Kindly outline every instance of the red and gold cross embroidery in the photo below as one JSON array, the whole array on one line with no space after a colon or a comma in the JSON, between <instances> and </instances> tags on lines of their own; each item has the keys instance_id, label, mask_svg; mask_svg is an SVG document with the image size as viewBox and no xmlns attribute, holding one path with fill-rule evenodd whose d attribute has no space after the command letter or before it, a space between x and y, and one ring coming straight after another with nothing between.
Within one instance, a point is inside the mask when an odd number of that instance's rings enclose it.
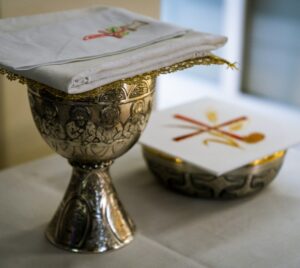
<instances>
[{"instance_id":1,"label":"red and gold cross embroidery","mask_svg":"<svg viewBox=\"0 0 300 268\"><path fill-rule=\"evenodd\" d=\"M87 35L83 37L83 40L86 41L95 39L99 38L112 37L121 39L122 38L127 35L131 32L135 31L142 26L148 24L148 22L146 22L134 20L134 21L129 24L121 26L114 26L107 28L104 30L99 30L98 33Z\"/></svg>"},{"instance_id":2,"label":"red and gold cross embroidery","mask_svg":"<svg viewBox=\"0 0 300 268\"><path fill-rule=\"evenodd\" d=\"M184 135L173 138L173 140L177 142L199 135L203 133L208 133L214 137L203 140L203 144L207 145L211 142L218 143L230 146L239 148L240 146L239 142L243 142L249 144L254 144L264 140L265 136L263 133L257 132L253 132L246 135L239 135L233 132L240 130L243 126L243 123L249 119L245 116L238 117L228 121L222 123L218 123L217 113L213 112L208 112L206 115L208 120L213 124L211 125L207 124L198 120L193 119L183 115L177 114L174 115L175 118L192 124L198 128L194 132ZM228 127L230 131L224 129L224 127Z\"/></svg>"}]
</instances>

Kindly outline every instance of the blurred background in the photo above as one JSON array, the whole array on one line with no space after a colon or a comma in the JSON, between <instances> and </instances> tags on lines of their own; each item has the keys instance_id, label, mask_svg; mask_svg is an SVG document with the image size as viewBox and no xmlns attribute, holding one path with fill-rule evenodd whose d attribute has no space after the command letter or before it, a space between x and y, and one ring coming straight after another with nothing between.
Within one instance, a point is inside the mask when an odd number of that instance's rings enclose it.
<instances>
[{"instance_id":1,"label":"blurred background","mask_svg":"<svg viewBox=\"0 0 300 268\"><path fill-rule=\"evenodd\" d=\"M242 94L248 94L284 105L296 107L300 105L300 64L299 60L300 52L300 1L293 0L185 0L161 0L161 16L162 20L171 22L202 31L206 31L227 36L229 39L227 45L215 53L238 63L239 72L234 72L218 67L195 67L189 70L161 79L161 85L168 90L161 91L158 105L160 109L177 103L183 99L187 101L204 94L223 94L227 97L236 97ZM176 89L176 96L171 103L166 102L174 88ZM184 86L186 90L179 90Z\"/></svg>"},{"instance_id":2,"label":"blurred background","mask_svg":"<svg viewBox=\"0 0 300 268\"><path fill-rule=\"evenodd\" d=\"M155 0L149 1L139 0L84 0L54 0L50 1L30 0L0 0L0 17L4 18L84 7L95 4L101 4L121 7L169 22L197 30L228 36L229 40L226 46L215 53L238 64L239 71L231 71L219 66L203 67L196 67L159 78L157 90L157 109L161 109L199 98L204 95L224 96L224 98L241 98L245 96L250 99L261 101L289 109L297 109L300 105L300 64L299 60L300 52L300 1L296 0ZM52 153L36 130L31 116L25 87L15 82L9 82L0 76L0 168L5 168L47 155Z\"/></svg>"}]
</instances>

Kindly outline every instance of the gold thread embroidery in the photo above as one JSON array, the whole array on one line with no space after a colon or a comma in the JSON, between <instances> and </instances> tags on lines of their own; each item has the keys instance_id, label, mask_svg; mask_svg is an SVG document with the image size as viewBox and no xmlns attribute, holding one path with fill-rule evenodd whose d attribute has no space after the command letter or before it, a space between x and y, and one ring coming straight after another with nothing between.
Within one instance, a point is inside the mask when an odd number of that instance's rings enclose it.
<instances>
[{"instance_id":1,"label":"gold thread embroidery","mask_svg":"<svg viewBox=\"0 0 300 268\"><path fill-rule=\"evenodd\" d=\"M180 114L175 114L174 118L188 122L199 127L199 129L191 133L180 136L173 138L174 141L181 141L185 139L190 138L203 133L209 133L210 135L217 136L217 138L208 138L203 141L203 144L207 145L211 142L223 144L236 148L240 148L239 142L243 142L249 144L254 144L259 142L265 139L265 134L258 132L253 132L246 135L240 135L224 130L224 127L229 127L234 124L241 123L249 119L245 116L241 116L220 124L217 124L218 117L216 112L211 111L206 113L206 116L209 122L214 122L214 124L210 125L207 124L198 120L196 120ZM239 124L239 127L233 128L233 131L238 131L243 126Z\"/></svg>"},{"instance_id":2,"label":"gold thread embroidery","mask_svg":"<svg viewBox=\"0 0 300 268\"><path fill-rule=\"evenodd\" d=\"M82 38L83 41L87 41L95 39L108 37L112 37L120 39L126 36L131 32L137 31L139 27L146 25L150 23L142 21L136 20L135 20L130 23L126 25L118 26L114 26L107 28L104 30L98 30L98 32L96 33L87 35Z\"/></svg>"}]
</instances>

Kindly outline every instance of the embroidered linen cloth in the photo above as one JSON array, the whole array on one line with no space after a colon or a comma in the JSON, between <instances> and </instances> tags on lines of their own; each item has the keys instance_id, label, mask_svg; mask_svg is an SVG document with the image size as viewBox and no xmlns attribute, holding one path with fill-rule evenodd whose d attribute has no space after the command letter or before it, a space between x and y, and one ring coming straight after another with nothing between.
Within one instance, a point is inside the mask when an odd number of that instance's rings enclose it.
<instances>
[{"instance_id":1,"label":"embroidered linen cloth","mask_svg":"<svg viewBox=\"0 0 300 268\"><path fill-rule=\"evenodd\" d=\"M157 69L191 58L200 57L221 46L226 42L226 38L209 34L195 32L190 30L165 23L121 9L106 7L94 7L84 9L38 15L26 17L12 18L0 20L0 66L11 71L71 94L84 92L114 81Z\"/></svg>"}]
</instances>

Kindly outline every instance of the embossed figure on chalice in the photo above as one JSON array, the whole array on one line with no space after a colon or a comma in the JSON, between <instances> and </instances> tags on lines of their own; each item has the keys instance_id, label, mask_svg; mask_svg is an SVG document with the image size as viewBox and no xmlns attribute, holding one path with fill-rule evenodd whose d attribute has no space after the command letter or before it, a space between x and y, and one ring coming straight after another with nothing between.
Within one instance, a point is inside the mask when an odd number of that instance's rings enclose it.
<instances>
[{"instance_id":1,"label":"embossed figure on chalice","mask_svg":"<svg viewBox=\"0 0 300 268\"><path fill-rule=\"evenodd\" d=\"M51 137L60 139L64 139L65 135L63 127L59 124L58 119L58 112L57 108L54 104L47 102L45 102L43 108L43 115L41 121L41 131L43 135L51 136Z\"/></svg>"},{"instance_id":2,"label":"embossed figure on chalice","mask_svg":"<svg viewBox=\"0 0 300 268\"><path fill-rule=\"evenodd\" d=\"M146 123L146 117L144 114L144 105L145 107L143 100L139 100L131 106L131 116L127 121L125 124L123 132L123 135L127 138L131 136L135 135L135 133L139 133L143 130Z\"/></svg>"},{"instance_id":3,"label":"embossed figure on chalice","mask_svg":"<svg viewBox=\"0 0 300 268\"><path fill-rule=\"evenodd\" d=\"M97 137L101 143L102 142L109 144L121 138L122 134L123 127L120 121L120 111L117 105L110 105L109 106L103 107L100 111L99 117L100 117L101 124L97 129Z\"/></svg>"},{"instance_id":4,"label":"embossed figure on chalice","mask_svg":"<svg viewBox=\"0 0 300 268\"><path fill-rule=\"evenodd\" d=\"M90 112L87 107L82 107L78 106L80 107L72 107L70 110L70 120L66 125L66 132L70 140L76 141L80 141L83 145L87 145L88 144L94 140L96 136L96 127L94 123L90 121Z\"/></svg>"},{"instance_id":5,"label":"embossed figure on chalice","mask_svg":"<svg viewBox=\"0 0 300 268\"><path fill-rule=\"evenodd\" d=\"M37 126L40 130L41 134L44 136L50 137L50 139L48 139L48 143L55 151L60 145L61 147L61 144L56 142L56 140L60 140L65 138L65 132L62 126L59 122L58 115L58 110L56 106L50 102L44 102L40 103L42 104L40 108L42 110L41 114L43 115L41 117L37 116L34 118ZM38 109L38 106L34 108Z\"/></svg>"}]
</instances>

